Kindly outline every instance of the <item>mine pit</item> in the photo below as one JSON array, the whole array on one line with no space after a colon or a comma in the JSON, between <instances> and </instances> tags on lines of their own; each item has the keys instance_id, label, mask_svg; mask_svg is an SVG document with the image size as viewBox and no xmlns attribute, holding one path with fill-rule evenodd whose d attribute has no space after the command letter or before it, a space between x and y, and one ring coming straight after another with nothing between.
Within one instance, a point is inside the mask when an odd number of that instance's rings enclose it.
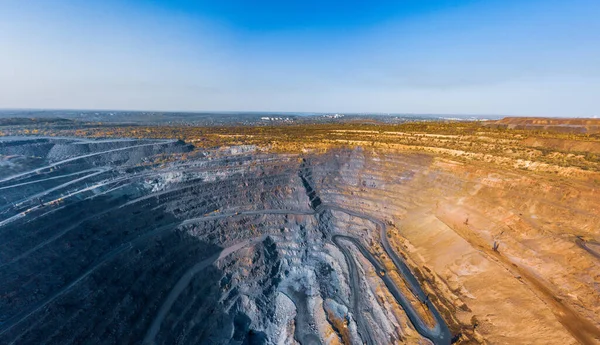
<instances>
[{"instance_id":1,"label":"mine pit","mask_svg":"<svg viewBox=\"0 0 600 345\"><path fill-rule=\"evenodd\" d=\"M10 169L0 174L0 343L47 344L105 343L168 344L176 343L215 344L376 344L405 343L434 344L499 342L498 331L526 343L550 325L557 328L556 339L568 344L573 327L561 327L570 320L556 320L557 307L545 307L535 292L524 285L528 281L503 269L504 259L527 241L504 232L499 249L494 250L484 229L496 235L500 226L465 205L484 204L478 197L486 192L492 199L502 192L506 174L477 171L468 175L455 172L461 167L422 153L410 152L385 153L359 147L337 147L321 153L281 153L256 150L254 146L231 148L199 148L177 140L132 140L6 137L0 142L0 154L10 157ZM506 319L511 310L493 307L494 298L508 295L511 288L520 291L512 306L524 305L541 312L525 312L523 316L532 326L531 334L515 331L516 326ZM579 264L588 266L599 256L600 244L590 237L573 237L570 248L580 248L591 254ZM591 303L590 291L581 286L575 303ZM534 257L546 247L528 244ZM536 224L515 221L513 226L530 227ZM542 258L526 262L531 265L542 265ZM587 330L593 334L595 325L590 323ZM496 219L505 216L498 207ZM544 212L544 205L538 204L537 212Z\"/></svg>"}]
</instances>

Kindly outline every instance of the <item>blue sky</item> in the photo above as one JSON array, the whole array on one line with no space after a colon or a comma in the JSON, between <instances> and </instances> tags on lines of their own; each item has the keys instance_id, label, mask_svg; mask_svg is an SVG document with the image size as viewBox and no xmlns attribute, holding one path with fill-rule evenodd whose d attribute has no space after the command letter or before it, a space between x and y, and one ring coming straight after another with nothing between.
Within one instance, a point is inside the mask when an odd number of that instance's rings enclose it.
<instances>
[{"instance_id":1,"label":"blue sky","mask_svg":"<svg viewBox=\"0 0 600 345\"><path fill-rule=\"evenodd\" d=\"M600 0L447 1L427 0L391 1L258 1L126 0L118 1L34 0L24 1L0 0L0 108L50 108L180 110L191 111L214 110L482 114L558 116L595 116L600 114Z\"/></svg>"}]
</instances>

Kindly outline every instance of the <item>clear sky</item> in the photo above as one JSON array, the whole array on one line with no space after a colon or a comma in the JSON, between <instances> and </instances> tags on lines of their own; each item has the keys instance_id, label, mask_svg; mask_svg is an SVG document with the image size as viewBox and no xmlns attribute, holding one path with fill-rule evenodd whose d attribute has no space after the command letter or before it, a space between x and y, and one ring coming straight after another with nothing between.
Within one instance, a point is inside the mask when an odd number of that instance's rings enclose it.
<instances>
[{"instance_id":1,"label":"clear sky","mask_svg":"<svg viewBox=\"0 0 600 345\"><path fill-rule=\"evenodd\" d=\"M44 108L182 110L191 111L215 110L484 114L559 116L600 116L600 1L596 0L427 0L363 1L289 0L271 1L249 0L106 0L102 1L50 0L0 0L0 108Z\"/></svg>"}]
</instances>

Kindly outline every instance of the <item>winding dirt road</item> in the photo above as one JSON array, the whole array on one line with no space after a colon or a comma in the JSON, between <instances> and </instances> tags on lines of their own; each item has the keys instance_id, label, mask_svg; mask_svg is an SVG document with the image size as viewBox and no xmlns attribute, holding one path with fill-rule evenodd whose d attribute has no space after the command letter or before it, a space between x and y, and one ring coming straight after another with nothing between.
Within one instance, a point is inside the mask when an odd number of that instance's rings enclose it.
<instances>
[{"instance_id":1,"label":"winding dirt road","mask_svg":"<svg viewBox=\"0 0 600 345\"><path fill-rule=\"evenodd\" d=\"M347 236L339 236L333 235L332 240L345 257L348 267L351 287L350 291L352 295L352 304L351 309L353 312L356 320L358 331L367 344L375 344L366 322L361 312L361 301L359 293L358 293L360 285L359 275L356 262L351 252L347 248L337 241L338 238L344 238Z\"/></svg>"},{"instance_id":2,"label":"winding dirt road","mask_svg":"<svg viewBox=\"0 0 600 345\"><path fill-rule=\"evenodd\" d=\"M436 325L432 328L428 326L416 311L410 302L403 294L386 272L384 267L365 247L358 239L344 235L338 234L332 236L332 240L339 246L339 239L347 240L354 244L364 256L365 256L378 272L380 277L390 292L405 311L409 319L417 331L423 336L430 340L437 345L445 345L451 343L451 333L444 320L435 307L427 297L417 280L405 263L400 259L392 248L387 239L387 228L384 223L368 215L346 209L336 206L323 204L322 207L346 213L353 216L369 220L377 225L381 232L382 243L384 249L404 278L407 282L412 292L420 299L422 303L426 304L436 321Z\"/></svg>"}]
</instances>

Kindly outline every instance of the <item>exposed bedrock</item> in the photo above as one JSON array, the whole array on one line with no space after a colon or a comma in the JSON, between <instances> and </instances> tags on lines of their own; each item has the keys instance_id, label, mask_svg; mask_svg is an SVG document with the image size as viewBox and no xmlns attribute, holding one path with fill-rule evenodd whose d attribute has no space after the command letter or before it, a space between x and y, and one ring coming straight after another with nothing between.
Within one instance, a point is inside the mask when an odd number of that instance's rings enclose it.
<instances>
[{"instance_id":1,"label":"exposed bedrock","mask_svg":"<svg viewBox=\"0 0 600 345\"><path fill-rule=\"evenodd\" d=\"M446 273L446 255L435 257L426 245L421 255L406 238L422 241L411 229L398 226L414 211L428 206L428 182L443 181L442 188L452 194L464 187L464 180L453 181L430 156L343 149L312 155L268 154L250 147L196 151L180 141L122 141L95 143L70 139L18 139L2 141L4 153L28 155L31 149L44 160L13 168L13 172L1 175L0 230L0 344L77 344L81 343L134 344L360 344L421 343L449 344L452 339L473 344L483 340L481 327L500 327L484 320L475 298L490 298L484 295L468 297L464 285L454 286L462 277ZM422 254L431 257L431 262L422 262ZM568 340L567 332L557 335Z\"/></svg>"}]
</instances>

